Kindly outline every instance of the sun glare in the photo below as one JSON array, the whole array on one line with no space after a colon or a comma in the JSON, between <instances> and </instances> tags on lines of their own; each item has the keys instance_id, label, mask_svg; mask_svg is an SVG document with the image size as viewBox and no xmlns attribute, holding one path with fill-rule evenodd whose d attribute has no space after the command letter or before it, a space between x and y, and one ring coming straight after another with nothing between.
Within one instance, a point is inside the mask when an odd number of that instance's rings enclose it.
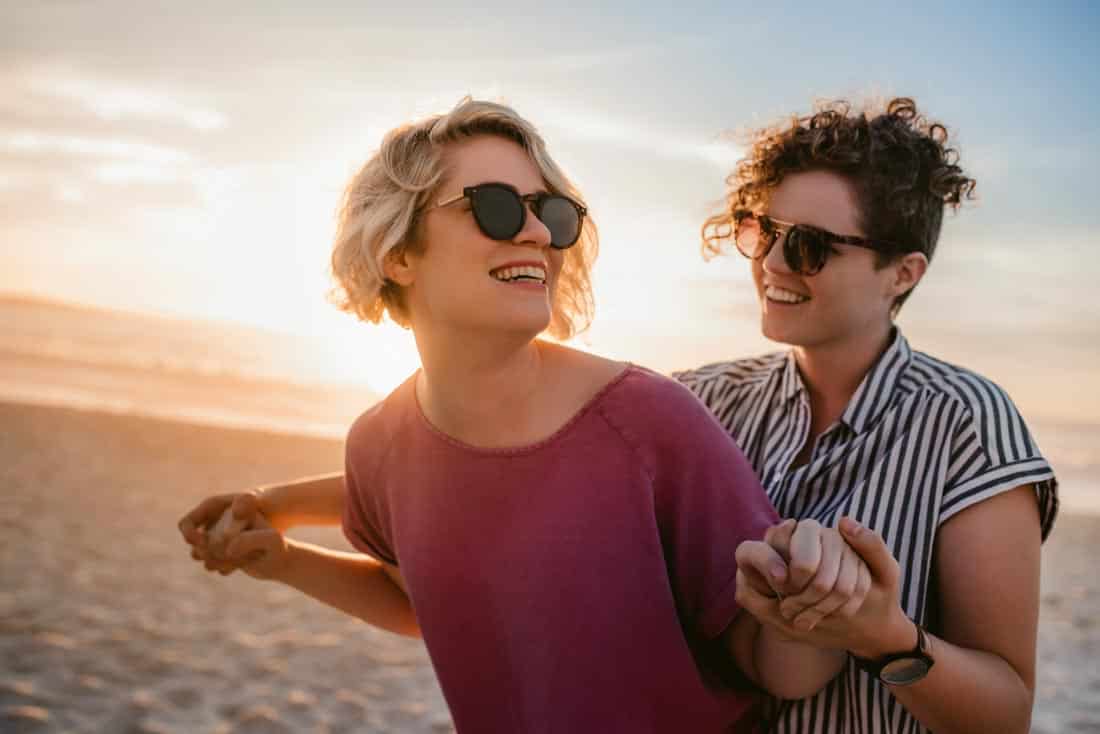
<instances>
[{"instance_id":1,"label":"sun glare","mask_svg":"<svg viewBox=\"0 0 1100 734\"><path fill-rule=\"evenodd\" d=\"M388 322L377 325L358 322L348 315L333 311L333 316L315 319L309 332L305 335L310 343L316 345L316 351L310 355L316 377L328 382L367 384L373 391L383 395L389 393L414 372L420 364L412 333Z\"/></svg>"}]
</instances>

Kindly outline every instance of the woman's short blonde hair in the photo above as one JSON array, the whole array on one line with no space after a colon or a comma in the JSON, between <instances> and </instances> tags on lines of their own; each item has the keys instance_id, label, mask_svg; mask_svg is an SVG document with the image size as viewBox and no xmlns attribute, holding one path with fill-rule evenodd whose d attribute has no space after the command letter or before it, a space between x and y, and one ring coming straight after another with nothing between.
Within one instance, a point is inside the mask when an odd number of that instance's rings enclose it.
<instances>
[{"instance_id":1,"label":"woman's short blonde hair","mask_svg":"<svg viewBox=\"0 0 1100 734\"><path fill-rule=\"evenodd\" d=\"M358 171L347 186L338 215L338 223L331 261L332 272L337 284L331 296L338 307L374 324L387 312L393 321L407 326L408 318L400 287L387 280L383 266L386 259L406 251L419 252L426 244L417 237L421 218L435 198L446 173L444 149L449 144L482 135L496 135L515 141L527 151L550 190L567 195L584 204L579 192L548 154L543 140L531 124L506 105L466 98L449 112L395 128L385 136L378 151ZM590 274L598 249L598 231L591 217L586 216L578 243L566 251L553 302L548 334L564 340L588 327L594 311Z\"/></svg>"}]
</instances>

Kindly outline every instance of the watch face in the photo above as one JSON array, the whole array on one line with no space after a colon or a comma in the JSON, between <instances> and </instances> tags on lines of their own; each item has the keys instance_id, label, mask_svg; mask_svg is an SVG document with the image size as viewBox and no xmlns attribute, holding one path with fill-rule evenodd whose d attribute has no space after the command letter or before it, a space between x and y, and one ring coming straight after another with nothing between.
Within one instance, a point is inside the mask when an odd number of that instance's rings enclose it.
<instances>
[{"instance_id":1,"label":"watch face","mask_svg":"<svg viewBox=\"0 0 1100 734\"><path fill-rule=\"evenodd\" d=\"M930 668L929 662L921 658L914 657L894 660L883 666L880 673L881 680L887 684L902 686L917 682L926 676Z\"/></svg>"}]
</instances>

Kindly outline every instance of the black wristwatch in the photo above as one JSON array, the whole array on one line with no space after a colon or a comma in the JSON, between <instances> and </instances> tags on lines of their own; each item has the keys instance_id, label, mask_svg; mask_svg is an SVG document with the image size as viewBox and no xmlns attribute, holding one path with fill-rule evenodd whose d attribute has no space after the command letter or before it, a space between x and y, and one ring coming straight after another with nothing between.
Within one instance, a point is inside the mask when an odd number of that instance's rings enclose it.
<instances>
[{"instance_id":1,"label":"black wristwatch","mask_svg":"<svg viewBox=\"0 0 1100 734\"><path fill-rule=\"evenodd\" d=\"M873 660L850 655L857 667L886 684L896 686L906 686L917 682L925 677L934 665L928 640L920 625L916 625L918 639L916 647L909 651L890 654Z\"/></svg>"}]
</instances>

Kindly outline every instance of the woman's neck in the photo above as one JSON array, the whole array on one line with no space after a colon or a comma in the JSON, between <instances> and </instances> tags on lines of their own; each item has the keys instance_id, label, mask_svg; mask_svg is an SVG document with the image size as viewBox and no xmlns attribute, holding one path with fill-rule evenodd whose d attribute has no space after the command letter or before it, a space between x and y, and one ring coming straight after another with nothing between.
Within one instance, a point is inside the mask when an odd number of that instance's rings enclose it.
<instances>
[{"instance_id":1,"label":"woman's neck","mask_svg":"<svg viewBox=\"0 0 1100 734\"><path fill-rule=\"evenodd\" d=\"M416 391L421 408L432 425L447 434L474 445L501 445L527 433L539 413L539 399L545 376L544 346L528 337L512 335L496 335L488 338L481 334L448 334L427 336L417 332L417 344L423 368L417 380Z\"/></svg>"},{"instance_id":2,"label":"woman's neck","mask_svg":"<svg viewBox=\"0 0 1100 734\"><path fill-rule=\"evenodd\" d=\"M803 381L809 393L812 410L812 432L814 436L818 435L838 419L842 414L864 378L884 351L888 348L893 331L892 323L857 340L847 340L841 343L794 348L795 358Z\"/></svg>"}]
</instances>

